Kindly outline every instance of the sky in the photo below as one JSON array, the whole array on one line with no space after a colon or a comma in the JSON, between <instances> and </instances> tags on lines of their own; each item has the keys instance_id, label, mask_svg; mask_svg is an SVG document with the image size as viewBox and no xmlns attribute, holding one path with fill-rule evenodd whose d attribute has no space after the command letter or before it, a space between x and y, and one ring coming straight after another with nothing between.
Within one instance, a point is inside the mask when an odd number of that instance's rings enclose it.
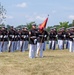
<instances>
[{"instance_id":1,"label":"sky","mask_svg":"<svg viewBox=\"0 0 74 75\"><path fill-rule=\"evenodd\" d=\"M1 3L7 11L6 13L7 13L6 15L6 19L4 23L7 24L15 26L15 27L19 25L24 24L24 25L31 22L35 21L37 25L41 24L47 17L49 13L49 17L47 25L48 26L58 25L60 21L61 22L69 21L70 24L74 18L74 0L0 0Z\"/></svg>"}]
</instances>

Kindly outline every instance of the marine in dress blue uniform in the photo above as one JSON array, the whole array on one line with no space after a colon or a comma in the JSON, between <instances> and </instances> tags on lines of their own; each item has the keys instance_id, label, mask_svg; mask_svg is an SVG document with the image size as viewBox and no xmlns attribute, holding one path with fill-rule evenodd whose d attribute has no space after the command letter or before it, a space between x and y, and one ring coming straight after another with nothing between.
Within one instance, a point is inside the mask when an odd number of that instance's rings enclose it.
<instances>
[{"instance_id":1,"label":"marine in dress blue uniform","mask_svg":"<svg viewBox=\"0 0 74 75\"><path fill-rule=\"evenodd\" d=\"M2 51L5 52L8 50L8 33L7 28L3 27L2 28L3 38L3 42Z\"/></svg>"},{"instance_id":2,"label":"marine in dress blue uniform","mask_svg":"<svg viewBox=\"0 0 74 75\"><path fill-rule=\"evenodd\" d=\"M58 48L61 50L63 50L63 35L61 29L58 31Z\"/></svg>"},{"instance_id":3,"label":"marine in dress blue uniform","mask_svg":"<svg viewBox=\"0 0 74 75\"><path fill-rule=\"evenodd\" d=\"M18 32L16 28L14 28L14 33L15 31L14 38L14 51L18 50L17 49L18 37Z\"/></svg>"},{"instance_id":4,"label":"marine in dress blue uniform","mask_svg":"<svg viewBox=\"0 0 74 75\"><path fill-rule=\"evenodd\" d=\"M62 30L63 40L63 50L65 48L65 44L64 46L66 40L66 36L65 27L62 27L61 30Z\"/></svg>"},{"instance_id":5,"label":"marine in dress blue uniform","mask_svg":"<svg viewBox=\"0 0 74 75\"><path fill-rule=\"evenodd\" d=\"M12 25L8 33L9 39L9 52L14 52L15 50L15 30L13 26Z\"/></svg>"},{"instance_id":6,"label":"marine in dress blue uniform","mask_svg":"<svg viewBox=\"0 0 74 75\"><path fill-rule=\"evenodd\" d=\"M0 31L0 53L2 53L2 50L3 46L2 48L3 38L3 34L1 28Z\"/></svg>"},{"instance_id":7,"label":"marine in dress blue uniform","mask_svg":"<svg viewBox=\"0 0 74 75\"><path fill-rule=\"evenodd\" d=\"M47 50L46 49L47 40L48 34L46 30L44 30L44 40L43 47L43 51Z\"/></svg>"},{"instance_id":8,"label":"marine in dress blue uniform","mask_svg":"<svg viewBox=\"0 0 74 75\"><path fill-rule=\"evenodd\" d=\"M70 36L69 41L70 47L69 48L69 52L74 52L74 27L71 27L70 30L69 38Z\"/></svg>"},{"instance_id":9,"label":"marine in dress blue uniform","mask_svg":"<svg viewBox=\"0 0 74 75\"><path fill-rule=\"evenodd\" d=\"M55 50L56 48L56 40L57 30L56 32L55 28L52 28L49 35L49 49Z\"/></svg>"},{"instance_id":10,"label":"marine in dress blue uniform","mask_svg":"<svg viewBox=\"0 0 74 75\"><path fill-rule=\"evenodd\" d=\"M17 36L18 39L17 44L17 50L21 50L20 41L21 43L21 29L18 29L17 32L18 36L17 34L18 38Z\"/></svg>"},{"instance_id":11,"label":"marine in dress blue uniform","mask_svg":"<svg viewBox=\"0 0 74 75\"><path fill-rule=\"evenodd\" d=\"M21 45L21 51L23 52L27 50L28 48L28 42L29 38L28 40L29 34L29 33L26 27L24 27L21 33L22 44Z\"/></svg>"},{"instance_id":12,"label":"marine in dress blue uniform","mask_svg":"<svg viewBox=\"0 0 74 75\"><path fill-rule=\"evenodd\" d=\"M70 29L68 27L66 30L66 49L69 49L70 45L69 47L69 37Z\"/></svg>"}]
</instances>

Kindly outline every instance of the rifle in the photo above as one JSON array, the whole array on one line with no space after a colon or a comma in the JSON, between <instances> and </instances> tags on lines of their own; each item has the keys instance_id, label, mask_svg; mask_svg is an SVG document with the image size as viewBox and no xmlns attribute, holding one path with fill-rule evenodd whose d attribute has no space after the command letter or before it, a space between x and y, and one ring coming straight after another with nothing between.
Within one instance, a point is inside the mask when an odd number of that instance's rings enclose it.
<instances>
[{"instance_id":1,"label":"rifle","mask_svg":"<svg viewBox=\"0 0 74 75\"><path fill-rule=\"evenodd\" d=\"M23 43L24 45L24 40L22 40L21 51L22 53Z\"/></svg>"},{"instance_id":2,"label":"rifle","mask_svg":"<svg viewBox=\"0 0 74 75\"><path fill-rule=\"evenodd\" d=\"M2 49L3 49L4 43L4 39L2 42ZM3 52L3 50L1 51Z\"/></svg>"},{"instance_id":3,"label":"rifle","mask_svg":"<svg viewBox=\"0 0 74 75\"><path fill-rule=\"evenodd\" d=\"M2 47L2 49L3 49L4 44L4 34L3 36ZM2 50L2 52L4 51Z\"/></svg>"},{"instance_id":4,"label":"rifle","mask_svg":"<svg viewBox=\"0 0 74 75\"><path fill-rule=\"evenodd\" d=\"M12 45L12 37L11 40L9 48L9 53L10 51L10 49Z\"/></svg>"},{"instance_id":5,"label":"rifle","mask_svg":"<svg viewBox=\"0 0 74 75\"><path fill-rule=\"evenodd\" d=\"M10 51L10 49L12 44L12 40L11 40L9 48L9 53Z\"/></svg>"}]
</instances>

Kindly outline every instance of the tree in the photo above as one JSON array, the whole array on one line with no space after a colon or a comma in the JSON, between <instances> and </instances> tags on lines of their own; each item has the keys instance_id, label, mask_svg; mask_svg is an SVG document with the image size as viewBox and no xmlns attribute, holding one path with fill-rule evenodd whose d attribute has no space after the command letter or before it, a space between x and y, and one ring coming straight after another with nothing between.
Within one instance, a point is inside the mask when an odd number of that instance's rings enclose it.
<instances>
[{"instance_id":1,"label":"tree","mask_svg":"<svg viewBox=\"0 0 74 75\"><path fill-rule=\"evenodd\" d=\"M10 25L6 25L7 29L8 30L9 30L11 26Z\"/></svg>"},{"instance_id":2,"label":"tree","mask_svg":"<svg viewBox=\"0 0 74 75\"><path fill-rule=\"evenodd\" d=\"M0 23L0 30L1 28L1 27L5 27L5 24L3 22L1 25Z\"/></svg>"},{"instance_id":3,"label":"tree","mask_svg":"<svg viewBox=\"0 0 74 75\"><path fill-rule=\"evenodd\" d=\"M0 25L6 17L5 18L6 12L6 11L2 5L1 4L0 2Z\"/></svg>"},{"instance_id":4,"label":"tree","mask_svg":"<svg viewBox=\"0 0 74 75\"><path fill-rule=\"evenodd\" d=\"M60 22L60 24L59 28L63 27L68 28L69 27L68 23L70 22Z\"/></svg>"},{"instance_id":5,"label":"tree","mask_svg":"<svg viewBox=\"0 0 74 75\"><path fill-rule=\"evenodd\" d=\"M72 26L74 26L74 19L72 22Z\"/></svg>"},{"instance_id":6,"label":"tree","mask_svg":"<svg viewBox=\"0 0 74 75\"><path fill-rule=\"evenodd\" d=\"M27 25L19 25L15 28L17 29L21 29Z\"/></svg>"},{"instance_id":7,"label":"tree","mask_svg":"<svg viewBox=\"0 0 74 75\"><path fill-rule=\"evenodd\" d=\"M32 24L36 22L29 22L31 23L27 23L26 25L29 30L32 28Z\"/></svg>"},{"instance_id":8,"label":"tree","mask_svg":"<svg viewBox=\"0 0 74 75\"><path fill-rule=\"evenodd\" d=\"M53 26L48 26L46 29L47 32L49 32L52 27Z\"/></svg>"}]
</instances>

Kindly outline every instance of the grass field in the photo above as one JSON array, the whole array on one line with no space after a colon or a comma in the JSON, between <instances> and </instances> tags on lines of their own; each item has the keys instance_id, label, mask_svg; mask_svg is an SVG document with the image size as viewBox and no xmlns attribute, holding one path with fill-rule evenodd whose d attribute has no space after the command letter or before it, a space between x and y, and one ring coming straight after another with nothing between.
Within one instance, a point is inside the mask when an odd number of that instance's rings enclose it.
<instances>
[{"instance_id":1,"label":"grass field","mask_svg":"<svg viewBox=\"0 0 74 75\"><path fill-rule=\"evenodd\" d=\"M47 50L45 51L44 52L44 57L42 58L38 58L32 59L28 58L28 51L27 51L23 53L19 52L9 53L5 52L7 53L1 53L0 56L0 75L74 75L74 53L67 52L69 51L67 50L61 50L63 51L57 50L54 51L50 50L51 51Z\"/></svg>"}]
</instances>

